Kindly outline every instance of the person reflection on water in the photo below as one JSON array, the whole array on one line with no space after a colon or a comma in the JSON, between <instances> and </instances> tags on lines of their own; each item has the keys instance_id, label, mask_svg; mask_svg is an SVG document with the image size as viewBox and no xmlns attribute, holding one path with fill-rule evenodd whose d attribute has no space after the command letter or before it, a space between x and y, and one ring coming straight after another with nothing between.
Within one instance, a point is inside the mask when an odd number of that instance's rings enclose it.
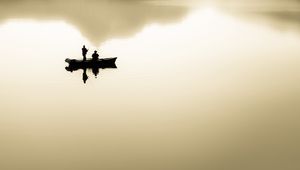
<instances>
[{"instance_id":1,"label":"person reflection on water","mask_svg":"<svg viewBox=\"0 0 300 170\"><path fill-rule=\"evenodd\" d=\"M97 51L94 51L93 55L92 56L93 61L94 60L98 60L99 58L99 53L98 55Z\"/></svg>"},{"instance_id":2,"label":"person reflection on water","mask_svg":"<svg viewBox=\"0 0 300 170\"><path fill-rule=\"evenodd\" d=\"M88 69L84 68L83 70L83 74L82 78L84 83L85 84L88 78L86 71Z\"/></svg>"},{"instance_id":3,"label":"person reflection on water","mask_svg":"<svg viewBox=\"0 0 300 170\"><path fill-rule=\"evenodd\" d=\"M83 60L85 61L86 59L86 55L88 51L88 50L85 46L85 44L82 49Z\"/></svg>"}]
</instances>

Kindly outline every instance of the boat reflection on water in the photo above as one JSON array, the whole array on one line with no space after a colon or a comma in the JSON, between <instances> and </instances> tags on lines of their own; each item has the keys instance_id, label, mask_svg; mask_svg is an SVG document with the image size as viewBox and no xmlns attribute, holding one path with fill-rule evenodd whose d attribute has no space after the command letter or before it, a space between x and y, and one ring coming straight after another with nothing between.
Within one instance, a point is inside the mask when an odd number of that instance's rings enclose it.
<instances>
[{"instance_id":1,"label":"boat reflection on water","mask_svg":"<svg viewBox=\"0 0 300 170\"><path fill-rule=\"evenodd\" d=\"M71 59L67 58L65 61L70 65L64 68L70 72L71 72L83 69L83 73L82 77L84 84L88 79L87 70L90 69L91 69L93 74L97 77L100 69L112 68L113 69L117 68L115 62L117 58L109 58L95 59L81 60Z\"/></svg>"}]
</instances>

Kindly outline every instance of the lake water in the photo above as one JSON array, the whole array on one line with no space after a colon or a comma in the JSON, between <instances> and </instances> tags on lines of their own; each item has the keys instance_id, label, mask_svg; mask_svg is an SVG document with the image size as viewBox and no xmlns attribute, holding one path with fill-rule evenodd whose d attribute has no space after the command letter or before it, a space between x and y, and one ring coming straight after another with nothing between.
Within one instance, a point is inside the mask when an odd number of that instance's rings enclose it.
<instances>
[{"instance_id":1,"label":"lake water","mask_svg":"<svg viewBox=\"0 0 300 170\"><path fill-rule=\"evenodd\" d=\"M148 2L126 1L69 1L6 1L0 2L0 125L0 169L7 170L128 170L197 170L201 169L256 170L294 170L300 168L299 158L300 150L300 85L300 7L297 1L260 3L205 3L174 1L154 1ZM82 70L71 73L66 71L65 58L81 58L81 49L84 44L89 48L89 57L94 50L98 50L101 57L117 57L117 69L102 69L96 78L89 70L87 84L82 82Z\"/></svg>"}]
</instances>

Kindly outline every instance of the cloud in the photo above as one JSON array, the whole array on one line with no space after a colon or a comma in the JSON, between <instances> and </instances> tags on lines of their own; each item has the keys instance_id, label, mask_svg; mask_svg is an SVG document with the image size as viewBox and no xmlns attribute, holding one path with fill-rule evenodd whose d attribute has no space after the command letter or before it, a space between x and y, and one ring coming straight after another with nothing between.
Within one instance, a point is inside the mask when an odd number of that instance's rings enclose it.
<instances>
[{"instance_id":1,"label":"cloud","mask_svg":"<svg viewBox=\"0 0 300 170\"><path fill-rule=\"evenodd\" d=\"M300 0L266 0L262 1L258 0L97 0L46 0L42 1L34 0L0 0L0 23L9 19L15 18L43 20L63 20L77 27L84 36L94 44L98 45L112 38L131 36L139 31L148 24L155 23L170 23L175 22L183 18L189 12L189 6L181 4L208 3L218 6L228 12L245 19L252 19L257 22L281 29L288 29L291 27L300 31Z\"/></svg>"},{"instance_id":2,"label":"cloud","mask_svg":"<svg viewBox=\"0 0 300 170\"><path fill-rule=\"evenodd\" d=\"M146 25L150 23L167 23L176 21L183 17L187 14L188 10L187 6L169 6L153 4L148 1L126 0L121 1L117 0L84 1L80 0L71 1L69 0L60 1L54 0L43 1L29 0L15 0L11 1L3 0L0 3L0 22L9 19L15 18L43 20L63 20L77 27L81 32L85 36L93 43L97 45L111 38L127 36L132 35L142 29Z\"/></svg>"}]
</instances>

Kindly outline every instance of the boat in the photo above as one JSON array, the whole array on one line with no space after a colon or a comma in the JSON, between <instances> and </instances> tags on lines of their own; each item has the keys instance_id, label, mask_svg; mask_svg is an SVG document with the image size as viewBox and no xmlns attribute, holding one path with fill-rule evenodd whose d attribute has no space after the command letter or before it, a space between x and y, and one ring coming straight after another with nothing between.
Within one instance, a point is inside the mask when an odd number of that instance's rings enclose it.
<instances>
[{"instance_id":1,"label":"boat","mask_svg":"<svg viewBox=\"0 0 300 170\"><path fill-rule=\"evenodd\" d=\"M70 65L66 67L67 72L68 71L75 71L81 69L95 69L99 68L103 69L108 68L117 68L116 64L115 63L117 59L117 57L113 58L109 58L93 59L82 60L72 59L67 58L65 61L66 62Z\"/></svg>"}]
</instances>

